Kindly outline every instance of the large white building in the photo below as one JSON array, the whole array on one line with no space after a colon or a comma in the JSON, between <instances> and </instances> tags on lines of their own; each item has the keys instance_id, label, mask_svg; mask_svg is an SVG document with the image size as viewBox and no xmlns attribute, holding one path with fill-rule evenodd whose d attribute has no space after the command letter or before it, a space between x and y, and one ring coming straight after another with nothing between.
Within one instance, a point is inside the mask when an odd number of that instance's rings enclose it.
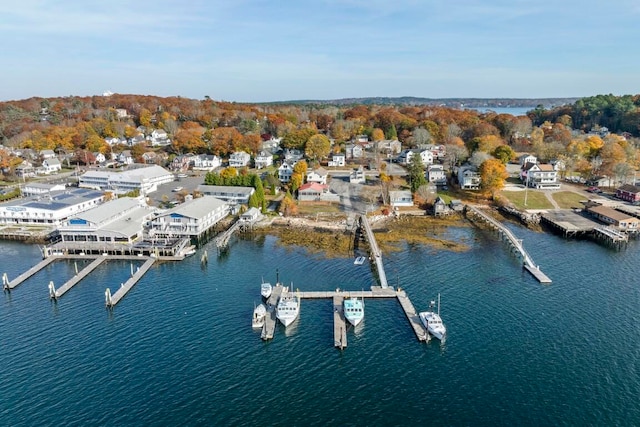
<instances>
[{"instance_id":1,"label":"large white building","mask_svg":"<svg viewBox=\"0 0 640 427\"><path fill-rule=\"evenodd\" d=\"M224 186L208 185L202 184L197 187L196 191L204 195L214 197L232 204L248 204L250 196L254 194L255 190L253 187L229 186Z\"/></svg>"},{"instance_id":2,"label":"large white building","mask_svg":"<svg viewBox=\"0 0 640 427\"><path fill-rule=\"evenodd\" d=\"M141 194L148 194L157 190L159 185L174 181L174 175L162 167L155 165L144 165L144 166L126 170L121 172L115 171L100 171L94 170L88 171L79 177L79 187L98 189L105 191L111 191L117 194L124 194L135 190L139 190Z\"/></svg>"},{"instance_id":3,"label":"large white building","mask_svg":"<svg viewBox=\"0 0 640 427\"><path fill-rule=\"evenodd\" d=\"M174 208L160 214L151 220L149 234L159 238L183 237L198 238L222 219L229 213L229 207L227 203L214 197L208 196L193 199L181 204Z\"/></svg>"},{"instance_id":4,"label":"large white building","mask_svg":"<svg viewBox=\"0 0 640 427\"><path fill-rule=\"evenodd\" d=\"M56 233L62 242L132 243L142 237L144 226L156 210L148 206L145 202L138 198L122 197L104 203L90 210L72 216L65 220L62 226L58 227Z\"/></svg>"},{"instance_id":5,"label":"large white building","mask_svg":"<svg viewBox=\"0 0 640 427\"><path fill-rule=\"evenodd\" d=\"M41 195L37 195L0 204L0 224L41 225L58 226L70 216L93 208L103 202L104 196L102 192L84 188L73 188L60 191L54 191Z\"/></svg>"}]
</instances>

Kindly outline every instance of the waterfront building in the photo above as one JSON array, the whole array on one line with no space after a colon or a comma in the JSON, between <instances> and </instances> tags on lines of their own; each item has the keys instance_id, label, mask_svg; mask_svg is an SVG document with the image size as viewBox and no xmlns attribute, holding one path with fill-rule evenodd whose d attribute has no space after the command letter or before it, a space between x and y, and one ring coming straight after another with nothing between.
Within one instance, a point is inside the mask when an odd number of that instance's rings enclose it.
<instances>
[{"instance_id":1,"label":"waterfront building","mask_svg":"<svg viewBox=\"0 0 640 427\"><path fill-rule=\"evenodd\" d=\"M318 168L307 172L306 180L309 184L309 182L314 182L320 184L327 184L327 178L328 174L327 170L321 167Z\"/></svg>"},{"instance_id":2,"label":"waterfront building","mask_svg":"<svg viewBox=\"0 0 640 427\"><path fill-rule=\"evenodd\" d=\"M559 189L560 185L557 181L557 172L551 164L527 163L522 167L521 180L526 183L527 186L538 189Z\"/></svg>"},{"instance_id":3,"label":"waterfront building","mask_svg":"<svg viewBox=\"0 0 640 427\"><path fill-rule=\"evenodd\" d=\"M219 221L228 215L229 211L229 206L226 202L214 197L208 196L202 196L185 202L176 207L161 213L150 221L150 227L149 234L159 238L186 237L194 239L198 239Z\"/></svg>"},{"instance_id":4,"label":"waterfront building","mask_svg":"<svg viewBox=\"0 0 640 427\"><path fill-rule=\"evenodd\" d=\"M139 165L140 167L133 168L122 172L116 171L109 171L89 170L79 177L79 187L98 189L104 191L112 191L117 194L124 194L136 190L140 191L140 194L147 194L156 191L159 185L171 182L175 179L173 174L160 166L154 165Z\"/></svg>"},{"instance_id":5,"label":"waterfront building","mask_svg":"<svg viewBox=\"0 0 640 427\"><path fill-rule=\"evenodd\" d=\"M458 182L461 189L474 190L478 190L480 187L481 178L475 167L471 165L464 165L458 168Z\"/></svg>"},{"instance_id":6,"label":"waterfront building","mask_svg":"<svg viewBox=\"0 0 640 427\"><path fill-rule=\"evenodd\" d=\"M44 194L36 195L3 203L0 204L0 224L41 225L58 226L71 215L91 209L103 202L104 196L102 192L84 188L70 188L62 191L54 191Z\"/></svg>"},{"instance_id":7,"label":"waterfront building","mask_svg":"<svg viewBox=\"0 0 640 427\"><path fill-rule=\"evenodd\" d=\"M411 191L405 190L396 190L394 191L389 191L390 206L395 207L413 207L413 197Z\"/></svg>"},{"instance_id":8,"label":"waterfront building","mask_svg":"<svg viewBox=\"0 0 640 427\"><path fill-rule=\"evenodd\" d=\"M633 203L640 202L640 187L634 185L626 184L616 189L616 194L615 194L617 198Z\"/></svg>"},{"instance_id":9,"label":"waterfront building","mask_svg":"<svg viewBox=\"0 0 640 427\"><path fill-rule=\"evenodd\" d=\"M432 164L427 166L426 177L428 181L437 185L441 185L446 184L446 177L443 165L439 164Z\"/></svg>"},{"instance_id":10,"label":"waterfront building","mask_svg":"<svg viewBox=\"0 0 640 427\"><path fill-rule=\"evenodd\" d=\"M587 211L597 219L603 222L614 226L623 231L634 232L640 230L640 221L639 219L606 206L595 206L587 207Z\"/></svg>"},{"instance_id":11,"label":"waterfront building","mask_svg":"<svg viewBox=\"0 0 640 427\"><path fill-rule=\"evenodd\" d=\"M249 199L256 190L252 187L228 186L204 185L205 184L197 186L196 191L204 195L213 197L230 203L231 204L248 204Z\"/></svg>"},{"instance_id":12,"label":"waterfront building","mask_svg":"<svg viewBox=\"0 0 640 427\"><path fill-rule=\"evenodd\" d=\"M117 243L131 243L142 238L145 223L151 218L155 210L138 198L123 197L108 201L90 210L73 215L66 219L61 226L57 228L54 234L54 238L66 242L94 242Z\"/></svg>"},{"instance_id":13,"label":"waterfront building","mask_svg":"<svg viewBox=\"0 0 640 427\"><path fill-rule=\"evenodd\" d=\"M57 191L62 191L66 189L66 186L63 184L52 184L36 182L27 183L22 186L21 191L23 196L28 197L28 196L45 195Z\"/></svg>"}]
</instances>

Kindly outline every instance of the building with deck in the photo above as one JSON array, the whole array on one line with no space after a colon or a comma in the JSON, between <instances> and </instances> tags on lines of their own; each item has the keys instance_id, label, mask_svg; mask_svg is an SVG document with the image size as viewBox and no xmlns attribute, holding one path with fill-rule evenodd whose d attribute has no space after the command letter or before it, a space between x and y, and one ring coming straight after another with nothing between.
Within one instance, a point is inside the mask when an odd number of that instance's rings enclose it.
<instances>
[{"instance_id":1,"label":"building with deck","mask_svg":"<svg viewBox=\"0 0 640 427\"><path fill-rule=\"evenodd\" d=\"M587 212L599 220L607 224L613 225L622 231L633 232L640 230L640 221L639 219L609 207L597 205L598 206L591 206L586 208Z\"/></svg>"},{"instance_id":2,"label":"building with deck","mask_svg":"<svg viewBox=\"0 0 640 427\"><path fill-rule=\"evenodd\" d=\"M412 207L414 203L413 202L413 197L411 191L405 190L398 190L394 191L389 191L390 205L393 207Z\"/></svg>"},{"instance_id":3,"label":"building with deck","mask_svg":"<svg viewBox=\"0 0 640 427\"><path fill-rule=\"evenodd\" d=\"M205 195L214 197L232 204L248 204L250 197L254 194L255 190L253 187L229 186L206 185L202 184L197 187L195 191Z\"/></svg>"},{"instance_id":4,"label":"building with deck","mask_svg":"<svg viewBox=\"0 0 640 427\"><path fill-rule=\"evenodd\" d=\"M153 215L155 209L148 206L141 199L125 197L108 201L90 210L72 216L65 220L63 224L55 230L54 237L58 240L65 242L93 242L116 243L131 243L143 237L143 229L145 224Z\"/></svg>"},{"instance_id":5,"label":"building with deck","mask_svg":"<svg viewBox=\"0 0 640 427\"><path fill-rule=\"evenodd\" d=\"M208 196L202 196L185 202L174 208L159 214L149 222L150 229L149 234L156 238L187 237L193 239L198 239L219 221L228 215L229 211L229 205L224 201L214 197Z\"/></svg>"},{"instance_id":6,"label":"building with deck","mask_svg":"<svg viewBox=\"0 0 640 427\"><path fill-rule=\"evenodd\" d=\"M104 201L104 196L102 192L84 188L70 188L63 191L55 191L42 195L37 195L11 201L0 204L0 225L5 224L34 225L60 226L69 216L94 208Z\"/></svg>"},{"instance_id":7,"label":"building with deck","mask_svg":"<svg viewBox=\"0 0 640 427\"><path fill-rule=\"evenodd\" d=\"M79 187L95 189L105 191L111 191L117 194L125 194L129 192L137 190L142 194L148 194L157 190L159 185L174 181L175 177L171 172L157 165L141 165L143 167L137 167L120 172L114 171L103 171L93 170L85 172L79 179Z\"/></svg>"}]
</instances>

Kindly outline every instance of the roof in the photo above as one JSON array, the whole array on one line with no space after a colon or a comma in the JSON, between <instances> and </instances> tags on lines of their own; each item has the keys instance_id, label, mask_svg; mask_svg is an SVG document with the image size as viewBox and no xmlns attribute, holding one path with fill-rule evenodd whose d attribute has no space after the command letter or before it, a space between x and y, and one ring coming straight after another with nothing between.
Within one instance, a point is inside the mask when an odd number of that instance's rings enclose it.
<instances>
[{"instance_id":1,"label":"roof","mask_svg":"<svg viewBox=\"0 0 640 427\"><path fill-rule=\"evenodd\" d=\"M604 206L595 206L597 207L592 207L587 210L597 214L614 220L619 222L622 221L627 221L631 220L640 221L635 218L611 208Z\"/></svg>"},{"instance_id":2,"label":"roof","mask_svg":"<svg viewBox=\"0 0 640 427\"><path fill-rule=\"evenodd\" d=\"M94 224L99 225L110 220L116 219L122 216L129 211L140 205L139 199L127 197L123 197L121 198L113 199L87 211L74 215L69 218L78 218Z\"/></svg>"},{"instance_id":3,"label":"roof","mask_svg":"<svg viewBox=\"0 0 640 427\"><path fill-rule=\"evenodd\" d=\"M36 209L41 209L54 211L63 209L72 206L88 202L103 197L103 193L91 189L81 188L74 188L58 191L53 191L44 196L33 196L0 204L0 207L20 207Z\"/></svg>"},{"instance_id":4,"label":"roof","mask_svg":"<svg viewBox=\"0 0 640 427\"><path fill-rule=\"evenodd\" d=\"M118 171L99 171L93 170L85 172L80 178L88 178L86 177L107 179L110 181L136 181L141 182L145 179L152 179L169 175L173 176L173 174L160 166L154 165L132 169L120 172Z\"/></svg>"},{"instance_id":5,"label":"roof","mask_svg":"<svg viewBox=\"0 0 640 427\"><path fill-rule=\"evenodd\" d=\"M625 184L618 188L618 191L623 191L631 193L639 193L640 191L640 187L633 185L629 184Z\"/></svg>"},{"instance_id":6,"label":"roof","mask_svg":"<svg viewBox=\"0 0 640 427\"><path fill-rule=\"evenodd\" d=\"M315 174L320 176L324 176L328 175L328 171L325 169L321 167L318 168L307 173L315 173Z\"/></svg>"},{"instance_id":7,"label":"roof","mask_svg":"<svg viewBox=\"0 0 640 427\"><path fill-rule=\"evenodd\" d=\"M325 185L313 182L312 182L301 185L298 189L298 192L312 191L317 192L322 192L327 186Z\"/></svg>"},{"instance_id":8,"label":"roof","mask_svg":"<svg viewBox=\"0 0 640 427\"><path fill-rule=\"evenodd\" d=\"M181 204L176 207L165 212L161 216L176 214L186 217L189 217L199 219L204 217L211 212L220 208L226 205L226 202L212 196L205 196L193 199Z\"/></svg>"},{"instance_id":9,"label":"roof","mask_svg":"<svg viewBox=\"0 0 640 427\"><path fill-rule=\"evenodd\" d=\"M256 190L252 187L234 186L223 186L200 184L195 190L202 193L226 193L246 195L250 195Z\"/></svg>"}]
</instances>

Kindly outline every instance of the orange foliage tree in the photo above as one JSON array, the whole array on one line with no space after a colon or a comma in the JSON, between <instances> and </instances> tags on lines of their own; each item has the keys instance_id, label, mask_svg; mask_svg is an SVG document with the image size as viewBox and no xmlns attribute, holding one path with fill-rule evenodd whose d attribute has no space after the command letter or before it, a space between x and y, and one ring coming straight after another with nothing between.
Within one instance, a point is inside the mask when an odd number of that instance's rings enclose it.
<instances>
[{"instance_id":1,"label":"orange foliage tree","mask_svg":"<svg viewBox=\"0 0 640 427\"><path fill-rule=\"evenodd\" d=\"M484 193L493 196L504 187L505 181L509 175L504 164L500 160L494 159L488 159L481 164L479 170L481 181L481 187Z\"/></svg>"}]
</instances>

